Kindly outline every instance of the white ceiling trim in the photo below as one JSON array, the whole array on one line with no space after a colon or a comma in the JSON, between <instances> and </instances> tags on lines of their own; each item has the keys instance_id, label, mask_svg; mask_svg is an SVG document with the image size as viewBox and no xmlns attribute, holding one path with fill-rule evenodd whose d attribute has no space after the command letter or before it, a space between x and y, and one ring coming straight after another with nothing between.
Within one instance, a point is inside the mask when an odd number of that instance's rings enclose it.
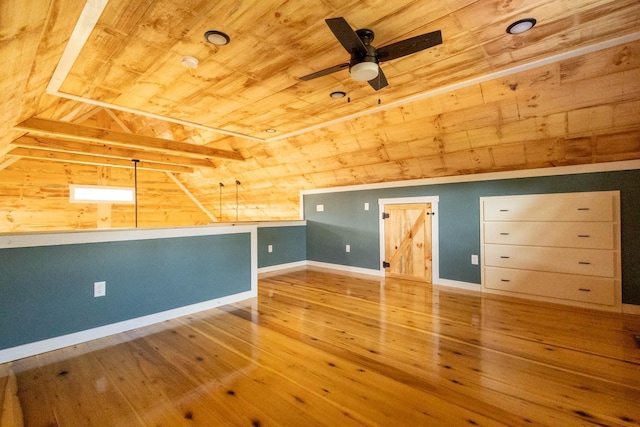
<instances>
[{"instance_id":1,"label":"white ceiling trim","mask_svg":"<svg viewBox=\"0 0 640 427\"><path fill-rule=\"evenodd\" d=\"M60 60L47 87L46 92L59 97L148 117L181 125L261 142L272 142L303 134L347 121L446 93L495 79L501 78L539 67L623 44L632 42L640 39L640 31L620 37L569 51L468 80L415 95L377 107L329 121L270 138L257 138L244 134L204 125L197 123L125 107L105 102L61 92L60 88L89 38L109 0L88 0L83 10Z\"/></svg>"},{"instance_id":2,"label":"white ceiling trim","mask_svg":"<svg viewBox=\"0 0 640 427\"><path fill-rule=\"evenodd\" d=\"M107 4L108 0L88 0L83 9L59 62L45 91L50 94L56 94L68 75L72 67L98 21Z\"/></svg>"}]
</instances>

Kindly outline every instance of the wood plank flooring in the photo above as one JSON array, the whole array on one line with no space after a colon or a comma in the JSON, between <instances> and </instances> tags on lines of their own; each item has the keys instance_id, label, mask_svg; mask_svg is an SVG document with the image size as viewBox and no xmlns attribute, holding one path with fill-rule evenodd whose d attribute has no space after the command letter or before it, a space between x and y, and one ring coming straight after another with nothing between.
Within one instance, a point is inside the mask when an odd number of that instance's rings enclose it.
<instances>
[{"instance_id":1,"label":"wood plank flooring","mask_svg":"<svg viewBox=\"0 0 640 427\"><path fill-rule=\"evenodd\" d=\"M402 426L509 425L640 425L640 353L632 335L640 332L640 316L612 314L456 290L395 279L380 279L305 268L266 274L260 277L258 298L14 362L0 365L0 426L270 426L341 426L364 425Z\"/></svg>"}]
</instances>

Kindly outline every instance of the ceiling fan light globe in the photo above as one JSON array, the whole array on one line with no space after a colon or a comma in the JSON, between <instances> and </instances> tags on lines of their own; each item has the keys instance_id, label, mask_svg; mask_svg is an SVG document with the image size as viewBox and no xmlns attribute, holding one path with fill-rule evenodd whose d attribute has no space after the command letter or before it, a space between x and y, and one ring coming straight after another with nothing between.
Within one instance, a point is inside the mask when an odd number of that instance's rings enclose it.
<instances>
[{"instance_id":1,"label":"ceiling fan light globe","mask_svg":"<svg viewBox=\"0 0 640 427\"><path fill-rule=\"evenodd\" d=\"M351 75L353 80L360 81L369 81L375 79L378 75L379 71L379 67L377 63L373 62L361 62L352 66L350 70Z\"/></svg>"}]
</instances>

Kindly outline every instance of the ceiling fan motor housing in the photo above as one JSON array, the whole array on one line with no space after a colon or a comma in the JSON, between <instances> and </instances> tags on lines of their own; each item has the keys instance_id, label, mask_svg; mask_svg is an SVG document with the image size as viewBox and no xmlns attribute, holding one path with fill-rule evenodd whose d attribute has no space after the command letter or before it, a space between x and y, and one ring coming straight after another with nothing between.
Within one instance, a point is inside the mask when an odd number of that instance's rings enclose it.
<instances>
[{"instance_id":1,"label":"ceiling fan motor housing","mask_svg":"<svg viewBox=\"0 0 640 427\"><path fill-rule=\"evenodd\" d=\"M368 29L360 29L355 31L357 35L362 41L366 50L365 56L360 53L362 52L353 51L350 62L349 67L352 78L357 81L369 81L376 78L379 73L378 58L375 47L370 44L374 37L373 31Z\"/></svg>"}]
</instances>

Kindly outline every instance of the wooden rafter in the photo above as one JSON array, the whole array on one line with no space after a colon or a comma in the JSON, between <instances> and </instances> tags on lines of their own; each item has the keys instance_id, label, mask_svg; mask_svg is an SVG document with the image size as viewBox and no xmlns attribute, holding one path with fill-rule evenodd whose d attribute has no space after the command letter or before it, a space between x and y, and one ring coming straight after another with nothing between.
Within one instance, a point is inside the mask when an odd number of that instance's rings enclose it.
<instances>
[{"instance_id":1,"label":"wooden rafter","mask_svg":"<svg viewBox=\"0 0 640 427\"><path fill-rule=\"evenodd\" d=\"M107 166L129 168L134 168L133 164L130 160L89 155L82 154L64 153L53 151L30 148L16 147L10 153L10 155L28 158L61 162L86 164ZM138 162L138 169L142 169L158 171L184 173L193 173L193 168L177 165L173 165L143 161Z\"/></svg>"},{"instance_id":2,"label":"wooden rafter","mask_svg":"<svg viewBox=\"0 0 640 427\"><path fill-rule=\"evenodd\" d=\"M165 172L168 177L197 205L214 223L216 219L206 208L186 187L173 173L169 172ZM128 133L132 133L131 129L115 114L109 109L104 109L103 112L121 128ZM203 162L208 160L197 160ZM102 117L104 120L105 118L103 115Z\"/></svg>"},{"instance_id":3,"label":"wooden rafter","mask_svg":"<svg viewBox=\"0 0 640 427\"><path fill-rule=\"evenodd\" d=\"M69 120L76 123L80 123L94 116L103 109L103 108L95 106L82 114L75 116L78 114L78 110L83 109L81 108L86 108L86 104L79 104L78 107L64 117L63 116L63 120Z\"/></svg>"},{"instance_id":4,"label":"wooden rafter","mask_svg":"<svg viewBox=\"0 0 640 427\"><path fill-rule=\"evenodd\" d=\"M32 134L46 136L58 139L89 142L93 142L139 149L170 153L178 153L184 156L203 158L221 158L240 161L244 160L241 154L234 151L222 150L203 146L140 135L79 125L67 122L32 117L17 125L15 129Z\"/></svg>"},{"instance_id":5,"label":"wooden rafter","mask_svg":"<svg viewBox=\"0 0 640 427\"><path fill-rule=\"evenodd\" d=\"M191 167L203 167L212 168L216 166L209 160L174 155L156 152L144 151L119 147L115 147L89 142L84 142L53 140L40 137L22 136L11 143L13 146L33 149L53 151L72 154L83 154L102 157L124 159L129 161L132 159L137 159L155 163L161 163L169 165L177 165Z\"/></svg>"},{"instance_id":6,"label":"wooden rafter","mask_svg":"<svg viewBox=\"0 0 640 427\"><path fill-rule=\"evenodd\" d=\"M124 131L128 133L133 133L129 127L110 109L106 108L103 108L103 111Z\"/></svg>"},{"instance_id":7,"label":"wooden rafter","mask_svg":"<svg viewBox=\"0 0 640 427\"><path fill-rule=\"evenodd\" d=\"M169 172L166 172L166 174L194 203L214 222L219 222L206 208L186 187L176 176Z\"/></svg>"},{"instance_id":8,"label":"wooden rafter","mask_svg":"<svg viewBox=\"0 0 640 427\"><path fill-rule=\"evenodd\" d=\"M3 157L1 162L0 160L0 171L1 171L12 165L14 163L20 159L20 157L16 156L6 156L4 159Z\"/></svg>"}]
</instances>

